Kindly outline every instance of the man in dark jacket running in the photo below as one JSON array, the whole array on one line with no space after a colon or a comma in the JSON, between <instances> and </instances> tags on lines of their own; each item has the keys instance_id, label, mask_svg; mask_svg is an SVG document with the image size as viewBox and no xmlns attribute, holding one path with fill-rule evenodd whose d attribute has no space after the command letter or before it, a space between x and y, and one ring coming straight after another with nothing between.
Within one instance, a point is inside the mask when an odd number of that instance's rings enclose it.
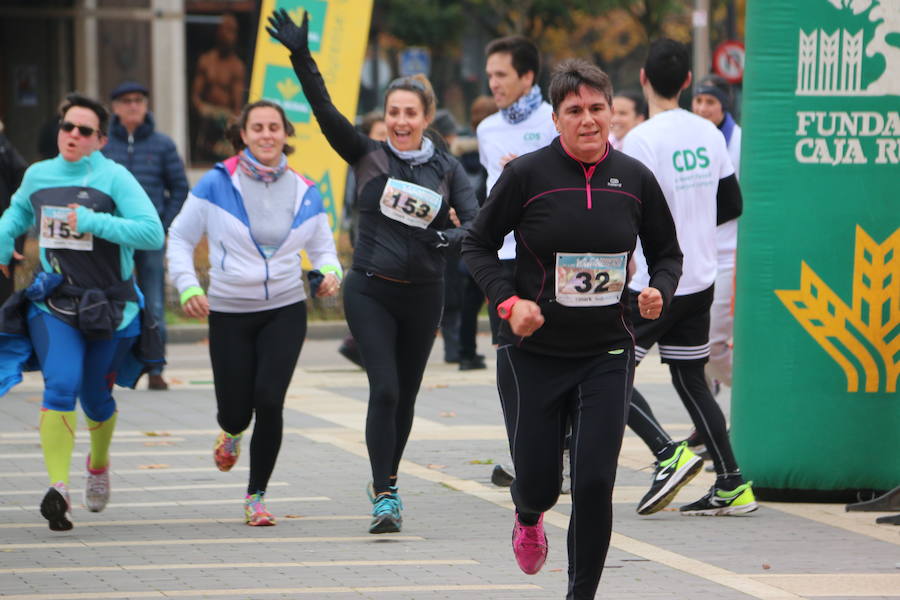
<instances>
[{"instance_id":1,"label":"man in dark jacket running","mask_svg":"<svg viewBox=\"0 0 900 600\"><path fill-rule=\"evenodd\" d=\"M156 208L165 231L179 212L189 190L183 162L172 139L166 135L156 131L153 116L148 110L148 88L136 82L123 82L111 92L113 116L108 141L102 151L105 156L125 166L141 184ZM164 314L165 294L164 263L165 249L148 251L136 251L134 257L139 286L145 296L148 311L160 324L160 332L165 342L165 319ZM149 390L167 390L168 386L160 370L149 374Z\"/></svg>"}]
</instances>

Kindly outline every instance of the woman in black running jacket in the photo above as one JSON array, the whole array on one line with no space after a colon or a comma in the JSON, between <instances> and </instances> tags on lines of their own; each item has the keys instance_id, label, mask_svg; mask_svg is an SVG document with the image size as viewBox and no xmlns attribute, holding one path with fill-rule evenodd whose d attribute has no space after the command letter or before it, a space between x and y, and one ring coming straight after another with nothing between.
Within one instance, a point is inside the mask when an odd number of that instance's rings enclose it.
<instances>
[{"instance_id":1,"label":"woman in black running jacket","mask_svg":"<svg viewBox=\"0 0 900 600\"><path fill-rule=\"evenodd\" d=\"M644 318L655 319L668 308L682 271L682 255L667 202L653 174L641 163L609 147L612 89L608 76L597 67L577 58L558 64L549 87L554 121L560 134L549 146L509 161L463 243L463 259L502 320L497 359L497 380L516 476L510 491L516 508L512 544L517 563L525 573L534 574L543 566L548 549L542 514L554 506L560 493L564 433L571 422L570 464L572 505L568 531L569 579L568 600L593 600L598 586L611 535L613 487L631 393L634 368L634 339L626 302L627 266L639 236L650 266L650 285L642 291L638 305ZM514 278L509 278L496 257L505 235L513 229L517 241Z\"/></svg>"},{"instance_id":2,"label":"woman in black running jacket","mask_svg":"<svg viewBox=\"0 0 900 600\"><path fill-rule=\"evenodd\" d=\"M444 253L448 246L458 244L477 211L477 203L463 167L452 156L437 147L424 134L435 112L433 91L424 77L403 77L389 84L385 98L385 120L388 127L388 141L376 142L361 133L334 107L308 45L308 12L299 28L282 8L269 18L269 33L291 51L291 62L321 129L331 146L355 170L358 217L358 235L351 269L344 281L344 307L350 330L358 342L370 384L366 437L373 479L369 494L374 506L370 533L400 532L402 504L397 491L397 469L412 426L414 403L442 313ZM448 216L453 207L463 227L454 229Z\"/></svg>"}]
</instances>

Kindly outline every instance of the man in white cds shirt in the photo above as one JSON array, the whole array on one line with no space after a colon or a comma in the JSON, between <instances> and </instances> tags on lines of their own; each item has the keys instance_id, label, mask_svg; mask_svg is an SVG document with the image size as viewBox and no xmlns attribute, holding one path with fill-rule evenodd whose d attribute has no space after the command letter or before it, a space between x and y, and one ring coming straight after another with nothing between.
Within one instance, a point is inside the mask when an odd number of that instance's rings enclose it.
<instances>
[{"instance_id":1,"label":"man in white cds shirt","mask_svg":"<svg viewBox=\"0 0 900 600\"><path fill-rule=\"evenodd\" d=\"M481 163L487 172L487 189L488 195L508 162L519 156L547 146L558 135L552 119L552 107L543 99L540 87L536 84L540 71L540 57L537 47L529 40L520 36L511 36L494 40L486 46L486 70L489 86L499 111L485 118L478 126L476 132ZM511 231L505 238L498 255L505 268L511 271L516 254L516 245L514 235ZM500 321L494 305L488 312L491 320L493 343L497 344L497 330Z\"/></svg>"},{"instance_id":2,"label":"man in white cds shirt","mask_svg":"<svg viewBox=\"0 0 900 600\"><path fill-rule=\"evenodd\" d=\"M723 134L709 121L678 107L679 94L691 84L690 60L687 46L666 38L652 43L639 79L649 106L649 119L628 132L622 151L642 162L655 174L669 206L684 256L683 273L671 305L659 320L645 319L638 309L637 296L648 280L646 264L639 243L635 253L636 272L629 285L632 298L630 315L634 326L636 360L641 360L654 344L658 343L661 360L669 366L674 386L712 457L717 477L707 496L680 508L683 515L735 515L748 513L758 508L749 482L743 480L729 441L724 416L705 381L704 367L709 357L709 325L717 268L716 225L738 217L742 209L742 198ZM656 455L656 467L651 487L639 504L636 512L646 515L662 510L682 487L701 470L702 460L688 449L687 442L674 443L656 419L644 397L634 389L628 423Z\"/></svg>"},{"instance_id":3,"label":"man in white cds shirt","mask_svg":"<svg viewBox=\"0 0 900 600\"><path fill-rule=\"evenodd\" d=\"M547 146L558 135L553 121L551 105L543 99L540 88L536 83L540 73L540 55L536 46L523 36L510 36L493 40L486 47L486 72L490 89L499 111L483 119L476 129L480 161L487 173L486 187L488 195L508 162L520 156ZM506 235L498 254L502 266L511 278L516 256L515 234L511 232ZM494 469L492 480L496 485L509 486L512 482L511 469L498 464ZM500 321L495 304L488 309L492 333L492 343L497 346Z\"/></svg>"}]
</instances>

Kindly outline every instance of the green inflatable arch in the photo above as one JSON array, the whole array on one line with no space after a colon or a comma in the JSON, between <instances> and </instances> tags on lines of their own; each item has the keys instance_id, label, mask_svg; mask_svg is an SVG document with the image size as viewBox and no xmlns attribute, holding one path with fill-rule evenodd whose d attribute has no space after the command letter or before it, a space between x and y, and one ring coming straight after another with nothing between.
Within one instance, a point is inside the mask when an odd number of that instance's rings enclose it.
<instances>
[{"instance_id":1,"label":"green inflatable arch","mask_svg":"<svg viewBox=\"0 0 900 600\"><path fill-rule=\"evenodd\" d=\"M745 212L740 222L737 277L732 435L739 462L763 499L845 500L862 490L890 490L900 483L900 163L900 0L802 0L791 2L761 0L748 3L741 185L745 196Z\"/></svg>"}]
</instances>

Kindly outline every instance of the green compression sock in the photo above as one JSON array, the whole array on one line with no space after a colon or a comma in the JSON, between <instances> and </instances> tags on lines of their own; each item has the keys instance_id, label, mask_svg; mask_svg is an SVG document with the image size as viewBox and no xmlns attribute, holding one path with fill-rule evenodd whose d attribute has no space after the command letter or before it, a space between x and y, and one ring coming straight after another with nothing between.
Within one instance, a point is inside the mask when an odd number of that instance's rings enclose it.
<instances>
[{"instance_id":1,"label":"green compression sock","mask_svg":"<svg viewBox=\"0 0 900 600\"><path fill-rule=\"evenodd\" d=\"M94 421L86 416L85 417L90 433L90 444L91 448L90 459L90 468L94 470L105 468L109 463L109 451L117 419L117 410L106 421L100 422Z\"/></svg>"},{"instance_id":2,"label":"green compression sock","mask_svg":"<svg viewBox=\"0 0 900 600\"><path fill-rule=\"evenodd\" d=\"M44 458L51 485L60 482L69 483L69 475L72 452L74 447L77 419L75 411L58 411L47 409L41 409L39 430Z\"/></svg>"}]
</instances>

